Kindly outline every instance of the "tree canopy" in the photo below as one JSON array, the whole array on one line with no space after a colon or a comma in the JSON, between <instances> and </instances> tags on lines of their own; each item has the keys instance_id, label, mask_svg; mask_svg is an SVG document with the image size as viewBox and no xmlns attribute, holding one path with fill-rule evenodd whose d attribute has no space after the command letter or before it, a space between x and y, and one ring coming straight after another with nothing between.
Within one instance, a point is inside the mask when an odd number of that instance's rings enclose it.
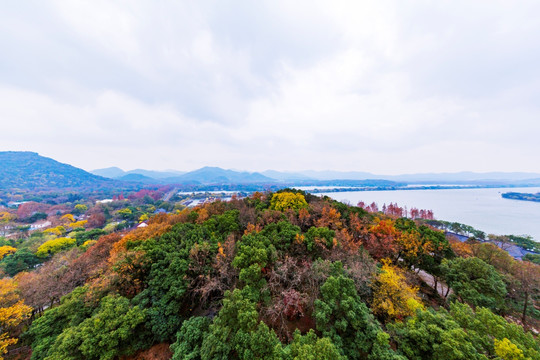
<instances>
[{"instance_id":1,"label":"tree canopy","mask_svg":"<svg viewBox=\"0 0 540 360\"><path fill-rule=\"evenodd\" d=\"M540 319L537 309L539 265L515 260L498 247L471 241L458 246L421 217L405 218L405 211L394 205L379 212L374 205L367 210L290 189L273 193L255 193L247 197L205 203L192 208L169 209L170 213L152 214L161 199L148 191L132 194L107 208L74 206L83 202L80 198L61 214L52 217L53 230L35 237L1 242L0 312L2 351L14 348L16 339L32 348L31 359L133 359L149 357L154 348L171 348L162 358L203 360L224 359L336 360L475 359L538 359L539 341L532 331ZM99 221L92 220L94 213L118 224L92 229ZM134 227L143 213L148 215L144 227ZM81 219L89 221L82 228L72 229Z\"/></svg>"}]
</instances>

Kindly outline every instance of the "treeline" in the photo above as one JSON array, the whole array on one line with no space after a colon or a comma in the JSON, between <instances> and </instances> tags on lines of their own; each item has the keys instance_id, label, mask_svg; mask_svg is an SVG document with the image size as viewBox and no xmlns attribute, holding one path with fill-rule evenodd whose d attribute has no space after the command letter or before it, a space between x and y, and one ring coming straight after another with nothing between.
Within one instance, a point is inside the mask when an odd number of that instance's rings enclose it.
<instances>
[{"instance_id":1,"label":"treeline","mask_svg":"<svg viewBox=\"0 0 540 360\"><path fill-rule=\"evenodd\" d=\"M487 240L500 245L504 248L507 244L514 244L526 250L532 251L540 253L540 243L536 242L530 236L504 235L486 235L486 233L471 226L455 222L449 222L441 220L430 219L426 219L422 222L434 227L478 240Z\"/></svg>"},{"instance_id":2,"label":"treeline","mask_svg":"<svg viewBox=\"0 0 540 360\"><path fill-rule=\"evenodd\" d=\"M0 306L13 314L14 321L1 323L3 348L30 345L32 359L135 359L147 356L162 359L534 359L540 358L540 341L527 329L538 326L539 315L536 307L540 285L540 267L530 262L516 261L493 244L449 242L443 232L422 222L367 210L293 190L283 190L275 193L255 193L250 197L223 202L219 201L195 208L150 217L147 227L103 236L85 248L77 246L57 253L38 269L2 279Z\"/></svg>"}]
</instances>

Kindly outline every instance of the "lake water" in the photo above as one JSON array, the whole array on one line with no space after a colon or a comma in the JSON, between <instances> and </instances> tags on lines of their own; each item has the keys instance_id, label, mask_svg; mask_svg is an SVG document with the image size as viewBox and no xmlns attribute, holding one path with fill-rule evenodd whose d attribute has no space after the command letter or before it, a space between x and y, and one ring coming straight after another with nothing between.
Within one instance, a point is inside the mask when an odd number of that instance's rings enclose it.
<instances>
[{"instance_id":1,"label":"lake water","mask_svg":"<svg viewBox=\"0 0 540 360\"><path fill-rule=\"evenodd\" d=\"M381 208L383 204L396 203L402 207L433 210L436 219L466 224L483 231L487 234L508 235L531 235L536 241L540 241L540 203L506 199L501 198L501 194L505 192L514 192L535 193L540 192L540 187L530 187L526 188L505 188L471 189L417 190L375 191L341 192L322 193L316 195L326 195L334 199L355 205L362 200L368 205L374 202Z\"/></svg>"}]
</instances>

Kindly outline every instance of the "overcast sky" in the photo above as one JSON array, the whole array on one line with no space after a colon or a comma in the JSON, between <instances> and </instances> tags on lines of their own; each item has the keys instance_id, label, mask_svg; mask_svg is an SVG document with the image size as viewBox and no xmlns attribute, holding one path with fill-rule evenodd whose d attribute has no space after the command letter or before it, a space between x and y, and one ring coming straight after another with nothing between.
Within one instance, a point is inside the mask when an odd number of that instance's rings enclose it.
<instances>
[{"instance_id":1,"label":"overcast sky","mask_svg":"<svg viewBox=\"0 0 540 360\"><path fill-rule=\"evenodd\" d=\"M0 150L30 150L88 170L106 167L191 170L206 165L249 170L288 170L311 169L356 170L384 174L459 171L540 171L540 1L320 1L40 1L3 1L0 10Z\"/></svg>"}]
</instances>

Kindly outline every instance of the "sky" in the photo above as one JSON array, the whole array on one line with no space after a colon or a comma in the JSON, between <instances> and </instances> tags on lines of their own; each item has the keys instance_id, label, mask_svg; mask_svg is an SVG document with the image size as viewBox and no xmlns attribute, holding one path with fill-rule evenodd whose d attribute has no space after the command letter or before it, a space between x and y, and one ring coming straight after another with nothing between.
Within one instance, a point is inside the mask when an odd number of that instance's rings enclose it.
<instances>
[{"instance_id":1,"label":"sky","mask_svg":"<svg viewBox=\"0 0 540 360\"><path fill-rule=\"evenodd\" d=\"M107 167L190 170L205 166L260 171L267 169L366 171L381 174L470 171L517 171L540 172L540 36L540 1L427 1L174 1L170 0L142 1L63 1L5 1L0 6L0 150L29 150L88 170Z\"/></svg>"}]
</instances>

